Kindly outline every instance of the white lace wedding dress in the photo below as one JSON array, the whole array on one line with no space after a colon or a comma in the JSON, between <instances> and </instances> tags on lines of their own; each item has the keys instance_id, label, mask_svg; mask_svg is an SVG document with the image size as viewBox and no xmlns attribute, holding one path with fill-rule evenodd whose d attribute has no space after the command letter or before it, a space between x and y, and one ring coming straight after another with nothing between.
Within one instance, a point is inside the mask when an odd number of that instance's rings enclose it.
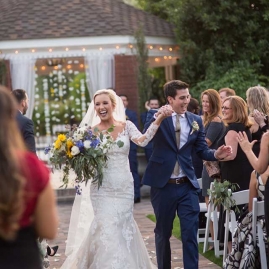
<instances>
[{"instance_id":1,"label":"white lace wedding dress","mask_svg":"<svg viewBox=\"0 0 269 269\"><path fill-rule=\"evenodd\" d=\"M76 218L75 222L71 222L69 230L73 238L69 234L68 241L69 246L65 252L69 255L61 268L64 269L148 269L157 268L151 262L142 237L133 216L134 193L133 178L129 166L129 162L128 157L131 139L135 142L142 135L131 121L127 121L124 131L118 135L117 140L124 142L124 146L120 148L116 144L109 152L109 159L103 171L104 174L103 183L99 190L93 183L89 188L94 216L91 221L91 211L89 198L86 187L82 196L77 195L74 205L77 203L76 209L73 207L71 219ZM158 128L155 124L152 124L144 136L145 140L139 145L144 146L152 139Z\"/></svg>"}]
</instances>

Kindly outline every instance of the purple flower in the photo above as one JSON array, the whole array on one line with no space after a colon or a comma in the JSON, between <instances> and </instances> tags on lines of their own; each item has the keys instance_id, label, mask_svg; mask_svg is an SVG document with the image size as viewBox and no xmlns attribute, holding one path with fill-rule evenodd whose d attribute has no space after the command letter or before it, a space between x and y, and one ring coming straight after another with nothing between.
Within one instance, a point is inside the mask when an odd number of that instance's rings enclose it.
<instances>
[{"instance_id":1,"label":"purple flower","mask_svg":"<svg viewBox=\"0 0 269 269\"><path fill-rule=\"evenodd\" d=\"M51 147L49 146L45 148L44 151L45 154L48 154L51 149Z\"/></svg>"},{"instance_id":2,"label":"purple flower","mask_svg":"<svg viewBox=\"0 0 269 269\"><path fill-rule=\"evenodd\" d=\"M75 186L76 192L77 195L81 195L82 193L82 189L79 184Z\"/></svg>"},{"instance_id":3,"label":"purple flower","mask_svg":"<svg viewBox=\"0 0 269 269\"><path fill-rule=\"evenodd\" d=\"M82 141L80 140L76 142L75 145L79 148L80 152L84 151L84 145Z\"/></svg>"},{"instance_id":4,"label":"purple flower","mask_svg":"<svg viewBox=\"0 0 269 269\"><path fill-rule=\"evenodd\" d=\"M99 145L100 141L98 138L92 141L90 146L94 148L95 148Z\"/></svg>"},{"instance_id":5,"label":"purple flower","mask_svg":"<svg viewBox=\"0 0 269 269\"><path fill-rule=\"evenodd\" d=\"M91 140L93 135L92 132L92 130L88 129L90 130L87 130L85 137L86 140Z\"/></svg>"}]
</instances>

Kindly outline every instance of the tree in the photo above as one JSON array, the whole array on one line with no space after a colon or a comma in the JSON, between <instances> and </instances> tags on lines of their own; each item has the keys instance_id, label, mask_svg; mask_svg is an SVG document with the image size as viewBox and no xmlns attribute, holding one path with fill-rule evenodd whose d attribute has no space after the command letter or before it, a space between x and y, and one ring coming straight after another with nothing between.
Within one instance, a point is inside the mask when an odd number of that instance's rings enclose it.
<instances>
[{"instance_id":1,"label":"tree","mask_svg":"<svg viewBox=\"0 0 269 269\"><path fill-rule=\"evenodd\" d=\"M244 75L237 71L243 72L242 63L248 68L251 67L251 77L247 78L246 85L253 86L253 82L258 81L262 85L268 86L269 66L269 43L268 39L269 33L268 23L269 19L269 1L265 0L255 0L251 1L247 0L236 1L232 0L158 0L160 1L147 0L148 4L144 6L146 10L156 15L158 12L155 8L161 7L160 14L164 19L164 14L168 14L167 19L175 25L177 38L180 48L180 53L181 79L192 84L194 90L198 91L198 84L205 81L214 82L214 84L222 78L223 74L230 75L231 71L236 69L238 76ZM138 0L142 7L145 0ZM237 92L238 83L235 88Z\"/></svg>"}]
</instances>

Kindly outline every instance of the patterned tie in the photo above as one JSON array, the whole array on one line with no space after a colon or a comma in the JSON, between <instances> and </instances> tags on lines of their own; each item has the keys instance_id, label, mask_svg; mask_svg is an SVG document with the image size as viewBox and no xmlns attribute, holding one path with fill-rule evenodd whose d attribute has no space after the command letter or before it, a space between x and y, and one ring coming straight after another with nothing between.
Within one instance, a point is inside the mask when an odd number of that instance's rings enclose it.
<instances>
[{"instance_id":1,"label":"patterned tie","mask_svg":"<svg viewBox=\"0 0 269 269\"><path fill-rule=\"evenodd\" d=\"M176 114L176 122L175 133L176 137L177 147L179 150L180 140L180 133L181 129L180 124L180 115L178 114ZM180 175L179 174L179 170L180 170L178 161L176 161L176 162L173 173L176 176Z\"/></svg>"}]
</instances>

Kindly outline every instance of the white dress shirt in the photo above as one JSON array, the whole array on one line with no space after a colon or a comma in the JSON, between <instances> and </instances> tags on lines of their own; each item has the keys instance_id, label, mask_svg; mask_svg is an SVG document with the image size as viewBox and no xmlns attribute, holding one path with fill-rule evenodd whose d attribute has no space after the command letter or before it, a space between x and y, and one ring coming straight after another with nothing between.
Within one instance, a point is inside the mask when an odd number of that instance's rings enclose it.
<instances>
[{"instance_id":1,"label":"white dress shirt","mask_svg":"<svg viewBox=\"0 0 269 269\"><path fill-rule=\"evenodd\" d=\"M180 142L179 149L187 142L190 131L190 127L188 123L188 121L185 115L186 114L180 114L180 119L179 117L180 123L180 129L181 127L180 136ZM175 175L173 174L172 173L171 178L176 178L185 176L185 175L184 171L183 171L180 166L179 175ZM174 127L176 127L176 113L172 113L172 118Z\"/></svg>"}]
</instances>

